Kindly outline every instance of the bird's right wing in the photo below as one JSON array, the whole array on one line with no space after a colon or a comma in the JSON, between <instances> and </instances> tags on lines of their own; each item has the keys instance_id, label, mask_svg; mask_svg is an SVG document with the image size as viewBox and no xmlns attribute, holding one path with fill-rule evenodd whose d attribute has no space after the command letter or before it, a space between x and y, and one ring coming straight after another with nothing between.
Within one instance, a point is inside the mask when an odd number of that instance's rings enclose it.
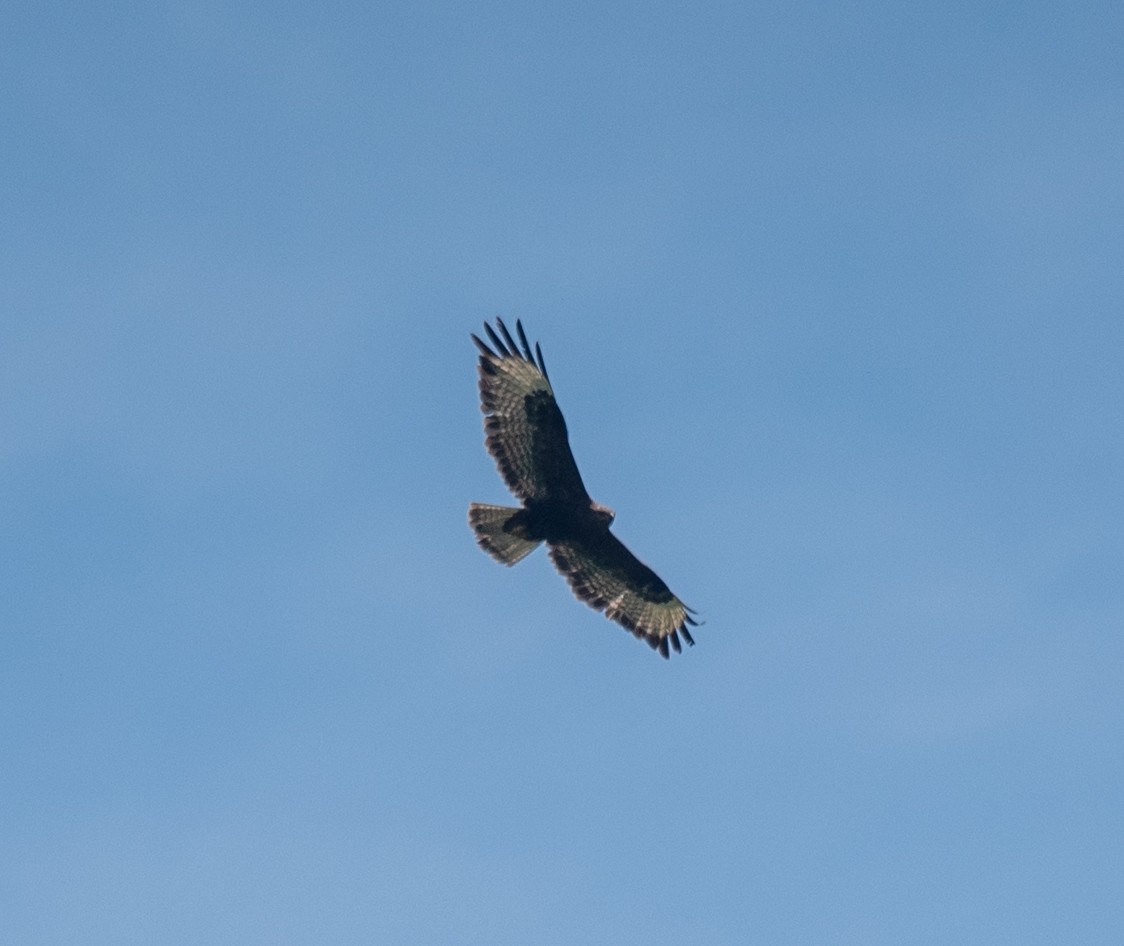
<instances>
[{"instance_id":1,"label":"bird's right wing","mask_svg":"<svg viewBox=\"0 0 1124 946\"><path fill-rule=\"evenodd\" d=\"M559 572L565 576L576 596L637 636L644 639L666 659L669 655L669 644L677 652L681 651L680 635L689 646L695 644L687 626L700 623L692 618L692 610L673 594L665 583L607 529L598 534L563 543L551 544L550 555Z\"/></svg>"}]
</instances>

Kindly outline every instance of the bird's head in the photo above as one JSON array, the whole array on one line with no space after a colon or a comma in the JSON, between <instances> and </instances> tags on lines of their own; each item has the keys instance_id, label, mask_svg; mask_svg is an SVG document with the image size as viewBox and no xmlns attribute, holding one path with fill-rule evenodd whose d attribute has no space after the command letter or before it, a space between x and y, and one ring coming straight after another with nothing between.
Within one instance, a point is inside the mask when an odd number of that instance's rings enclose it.
<instances>
[{"instance_id":1,"label":"bird's head","mask_svg":"<svg viewBox=\"0 0 1124 946\"><path fill-rule=\"evenodd\" d=\"M607 527L612 524L615 517L615 513L613 509L593 501L591 508L596 518L603 523Z\"/></svg>"}]
</instances>

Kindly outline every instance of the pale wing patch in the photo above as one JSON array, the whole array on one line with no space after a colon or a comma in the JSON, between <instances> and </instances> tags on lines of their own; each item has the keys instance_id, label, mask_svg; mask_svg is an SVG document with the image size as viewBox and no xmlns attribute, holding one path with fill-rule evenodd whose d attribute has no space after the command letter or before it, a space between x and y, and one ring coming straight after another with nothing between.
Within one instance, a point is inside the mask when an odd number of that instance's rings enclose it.
<instances>
[{"instance_id":1,"label":"pale wing patch","mask_svg":"<svg viewBox=\"0 0 1124 946\"><path fill-rule=\"evenodd\" d=\"M551 546L550 555L556 566L570 584L576 596L637 636L646 640L664 656L668 657L669 645L678 653L681 649L680 637L692 646L694 642L687 625L697 625L687 607L660 583L662 590L647 592L660 598L655 600L630 583L628 576L608 562L599 561L580 546L566 543Z\"/></svg>"},{"instance_id":2,"label":"pale wing patch","mask_svg":"<svg viewBox=\"0 0 1124 946\"><path fill-rule=\"evenodd\" d=\"M481 408L485 415L486 444L510 490L521 499L537 498L546 486L534 456L535 428L528 414L528 399L536 395L553 400L553 391L541 365L536 363L528 345L524 341L524 353L520 352L507 330L500 322L507 344L486 325L487 331L496 351L476 337L472 336L481 353L478 365L480 381Z\"/></svg>"}]
</instances>

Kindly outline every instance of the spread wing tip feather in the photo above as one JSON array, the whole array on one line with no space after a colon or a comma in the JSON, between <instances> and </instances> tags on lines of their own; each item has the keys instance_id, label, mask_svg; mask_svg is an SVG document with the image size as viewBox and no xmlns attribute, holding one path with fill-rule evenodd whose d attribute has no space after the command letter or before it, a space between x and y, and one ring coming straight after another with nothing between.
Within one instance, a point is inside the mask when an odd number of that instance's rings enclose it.
<instances>
[{"instance_id":1,"label":"spread wing tip feather","mask_svg":"<svg viewBox=\"0 0 1124 946\"><path fill-rule=\"evenodd\" d=\"M520 341L524 358L529 362L534 364L535 360L532 353L532 350L520 320L517 319L516 326L517 333Z\"/></svg>"},{"instance_id":2,"label":"spread wing tip feather","mask_svg":"<svg viewBox=\"0 0 1124 946\"><path fill-rule=\"evenodd\" d=\"M646 638L651 647L658 650L661 656L668 660L670 655L669 648L676 653L682 653L681 636L688 646L694 647L695 642L685 626L680 627L662 636L650 635Z\"/></svg>"},{"instance_id":3,"label":"spread wing tip feather","mask_svg":"<svg viewBox=\"0 0 1124 946\"><path fill-rule=\"evenodd\" d=\"M547 380L549 383L549 378L543 357L540 345L537 341L535 344L535 351L537 358L537 362L539 369Z\"/></svg>"},{"instance_id":4,"label":"spread wing tip feather","mask_svg":"<svg viewBox=\"0 0 1124 946\"><path fill-rule=\"evenodd\" d=\"M510 353L505 346L504 343L496 333L489 323L485 322L484 325L486 333L494 346L500 357L511 357ZM502 326L502 322L496 321Z\"/></svg>"},{"instance_id":5,"label":"spread wing tip feather","mask_svg":"<svg viewBox=\"0 0 1124 946\"><path fill-rule=\"evenodd\" d=\"M496 321L503 335L508 350L512 357L520 357L519 349L502 319L497 317Z\"/></svg>"},{"instance_id":6,"label":"spread wing tip feather","mask_svg":"<svg viewBox=\"0 0 1124 946\"><path fill-rule=\"evenodd\" d=\"M520 319L516 320L516 330L518 344L501 317L496 317L495 322L499 329L499 334L488 322L484 323L485 331L491 343L491 347L474 333L470 333L472 339L481 353L489 360L499 360L505 358L515 358L523 360L536 367L549 381L540 345L537 341L532 348Z\"/></svg>"},{"instance_id":7,"label":"spread wing tip feather","mask_svg":"<svg viewBox=\"0 0 1124 946\"><path fill-rule=\"evenodd\" d=\"M471 338L484 357L491 359L495 359L497 356L495 352L474 333L470 333Z\"/></svg>"}]
</instances>

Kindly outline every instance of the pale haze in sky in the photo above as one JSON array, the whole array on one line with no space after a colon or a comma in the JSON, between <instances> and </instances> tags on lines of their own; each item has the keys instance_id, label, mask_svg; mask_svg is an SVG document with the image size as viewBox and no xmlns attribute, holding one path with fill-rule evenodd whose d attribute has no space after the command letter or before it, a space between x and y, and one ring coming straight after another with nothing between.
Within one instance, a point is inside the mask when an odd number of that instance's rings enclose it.
<instances>
[{"instance_id":1,"label":"pale haze in sky","mask_svg":"<svg viewBox=\"0 0 1124 946\"><path fill-rule=\"evenodd\" d=\"M856 944L1118 944L1124 941L1124 171L1124 8L1112 3L594 3L63 4L47 1L10 11L0 32L0 249L0 942L18 944ZM505 570L475 547L467 503L512 501L484 447L471 334L498 315L540 342L588 491L618 513L613 531L701 615L693 647L667 661L575 599L542 551Z\"/></svg>"}]
</instances>

